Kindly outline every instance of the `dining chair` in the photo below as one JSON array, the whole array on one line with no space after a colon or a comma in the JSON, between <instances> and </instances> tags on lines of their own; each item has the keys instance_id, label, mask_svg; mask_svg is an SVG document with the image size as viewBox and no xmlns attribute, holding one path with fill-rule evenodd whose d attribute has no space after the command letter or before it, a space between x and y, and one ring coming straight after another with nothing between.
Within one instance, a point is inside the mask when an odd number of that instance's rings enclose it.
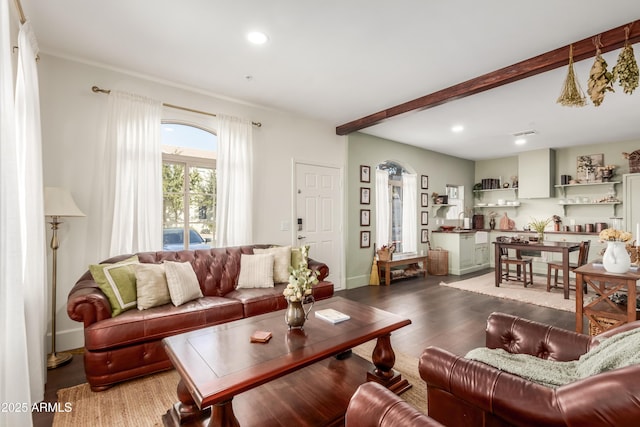
<instances>
[{"instance_id":1,"label":"dining chair","mask_svg":"<svg viewBox=\"0 0 640 427\"><path fill-rule=\"evenodd\" d=\"M510 257L509 255L508 248L504 247L500 247L500 262L503 264L501 280L510 281L522 281L524 287L533 283L532 258L530 257L522 257L519 250L516 251L516 257ZM511 264L516 266L515 275L511 275L510 268ZM529 278L527 281L527 266L529 270Z\"/></svg>"},{"instance_id":2,"label":"dining chair","mask_svg":"<svg viewBox=\"0 0 640 427\"><path fill-rule=\"evenodd\" d=\"M564 269L561 261L552 261L547 263L547 292L550 292L551 288L555 288L561 283L564 287L564 283L558 281L558 271ZM569 266L570 272L574 272L575 269L587 263L590 246L590 240L581 241L579 250L577 263L570 263ZM587 294L587 286L583 286L584 293ZM552 269L553 271L553 286L551 281ZM575 289L575 285L573 288L569 284L569 289ZM569 278L565 279L569 281Z\"/></svg>"}]
</instances>

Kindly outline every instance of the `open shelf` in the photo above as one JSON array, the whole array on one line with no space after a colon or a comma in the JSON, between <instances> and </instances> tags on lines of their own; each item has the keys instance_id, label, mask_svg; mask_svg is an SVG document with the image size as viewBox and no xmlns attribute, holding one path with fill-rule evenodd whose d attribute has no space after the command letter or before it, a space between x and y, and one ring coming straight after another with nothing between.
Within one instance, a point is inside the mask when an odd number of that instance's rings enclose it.
<instances>
[{"instance_id":1,"label":"open shelf","mask_svg":"<svg viewBox=\"0 0 640 427\"><path fill-rule=\"evenodd\" d=\"M554 187L558 189L563 197L567 196L566 195L566 188L584 187L593 186L601 186L605 185L614 186L615 190L615 184L620 184L620 181L613 181L609 182L595 182L591 183L569 184L565 184L555 185Z\"/></svg>"}]
</instances>

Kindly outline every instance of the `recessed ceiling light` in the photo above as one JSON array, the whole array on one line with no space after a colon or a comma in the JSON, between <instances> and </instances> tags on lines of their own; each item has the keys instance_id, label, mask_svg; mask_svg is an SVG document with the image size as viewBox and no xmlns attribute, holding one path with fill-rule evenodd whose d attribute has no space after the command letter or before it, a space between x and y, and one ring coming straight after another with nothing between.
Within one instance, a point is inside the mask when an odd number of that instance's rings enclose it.
<instances>
[{"instance_id":1,"label":"recessed ceiling light","mask_svg":"<svg viewBox=\"0 0 640 427\"><path fill-rule=\"evenodd\" d=\"M453 127L452 125L451 131L455 133L459 133L463 131L464 130L464 126L460 125L454 125Z\"/></svg>"},{"instance_id":2,"label":"recessed ceiling light","mask_svg":"<svg viewBox=\"0 0 640 427\"><path fill-rule=\"evenodd\" d=\"M266 43L269 39L267 35L265 33L257 31L254 31L247 34L247 38L251 43L259 45Z\"/></svg>"},{"instance_id":3,"label":"recessed ceiling light","mask_svg":"<svg viewBox=\"0 0 640 427\"><path fill-rule=\"evenodd\" d=\"M523 137L519 137L514 141L516 145L521 145L526 144L527 140Z\"/></svg>"}]
</instances>

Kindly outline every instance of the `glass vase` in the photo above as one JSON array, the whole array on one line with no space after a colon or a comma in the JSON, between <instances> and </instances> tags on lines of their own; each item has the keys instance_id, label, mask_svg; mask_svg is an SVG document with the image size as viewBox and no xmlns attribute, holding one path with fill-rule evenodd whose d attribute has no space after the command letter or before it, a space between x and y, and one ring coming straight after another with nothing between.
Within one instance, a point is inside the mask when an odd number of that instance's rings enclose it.
<instances>
[{"instance_id":1,"label":"glass vase","mask_svg":"<svg viewBox=\"0 0 640 427\"><path fill-rule=\"evenodd\" d=\"M606 271L613 273L624 273L628 271L631 263L629 253L627 252L625 243L618 241L609 241L603 257L603 264Z\"/></svg>"}]
</instances>

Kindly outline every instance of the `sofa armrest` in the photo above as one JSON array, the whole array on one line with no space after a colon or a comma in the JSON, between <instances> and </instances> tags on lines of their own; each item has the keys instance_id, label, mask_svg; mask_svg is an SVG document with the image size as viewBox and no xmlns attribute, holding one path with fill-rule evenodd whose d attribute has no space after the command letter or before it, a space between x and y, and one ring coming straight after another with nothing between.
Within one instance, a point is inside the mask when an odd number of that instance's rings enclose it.
<instances>
[{"instance_id":1,"label":"sofa armrest","mask_svg":"<svg viewBox=\"0 0 640 427\"><path fill-rule=\"evenodd\" d=\"M429 414L436 419L443 420L450 414L437 412L442 410L441 405L431 404L431 393L436 389L446 392L470 406L492 414L514 425L533 425L561 425L582 426L587 425L610 426L635 426L640 415L640 383L637 379L640 371L640 365L634 365L606 372L553 389L541 385L502 371L483 363L461 357L435 347L429 347L423 352L419 364L420 376L426 381L429 400Z\"/></svg>"},{"instance_id":2,"label":"sofa armrest","mask_svg":"<svg viewBox=\"0 0 640 427\"><path fill-rule=\"evenodd\" d=\"M112 307L106 296L92 279L88 279L83 276L74 286L69 293L67 303L67 312L69 317L73 320L83 323L85 328L96 322L104 319L111 318Z\"/></svg>"},{"instance_id":3,"label":"sofa armrest","mask_svg":"<svg viewBox=\"0 0 640 427\"><path fill-rule=\"evenodd\" d=\"M441 427L441 424L419 411L385 387L375 382L369 382L360 386L350 400L345 417L345 427L364 427L391 426L414 427L422 426L427 427Z\"/></svg>"},{"instance_id":4,"label":"sofa armrest","mask_svg":"<svg viewBox=\"0 0 640 427\"><path fill-rule=\"evenodd\" d=\"M308 261L308 268L318 273L317 277L318 281L322 281L328 276L329 272L329 267L325 264L321 262L309 258Z\"/></svg>"},{"instance_id":5,"label":"sofa armrest","mask_svg":"<svg viewBox=\"0 0 640 427\"><path fill-rule=\"evenodd\" d=\"M559 405L572 426L585 426L589 425L606 426L637 426L640 419L640 381L637 380L640 373L640 365L634 365L606 372L568 384L557 389L557 397Z\"/></svg>"},{"instance_id":6,"label":"sofa armrest","mask_svg":"<svg viewBox=\"0 0 640 427\"><path fill-rule=\"evenodd\" d=\"M592 338L582 334L503 313L492 313L487 320L486 333L486 348L501 348L511 353L527 354L550 360L565 361L576 360L592 346Z\"/></svg>"},{"instance_id":7,"label":"sofa armrest","mask_svg":"<svg viewBox=\"0 0 640 427\"><path fill-rule=\"evenodd\" d=\"M522 425L525 419L527 425L558 425L558 420L562 420L563 416L556 400L555 390L502 371L480 362L463 358L436 347L428 347L422 354L419 364L420 375L427 384L429 407L429 415L442 422L452 415L446 411L451 406L435 404L437 399L432 399L432 393L445 392L464 402L464 406L473 407L503 419L514 425Z\"/></svg>"}]
</instances>

